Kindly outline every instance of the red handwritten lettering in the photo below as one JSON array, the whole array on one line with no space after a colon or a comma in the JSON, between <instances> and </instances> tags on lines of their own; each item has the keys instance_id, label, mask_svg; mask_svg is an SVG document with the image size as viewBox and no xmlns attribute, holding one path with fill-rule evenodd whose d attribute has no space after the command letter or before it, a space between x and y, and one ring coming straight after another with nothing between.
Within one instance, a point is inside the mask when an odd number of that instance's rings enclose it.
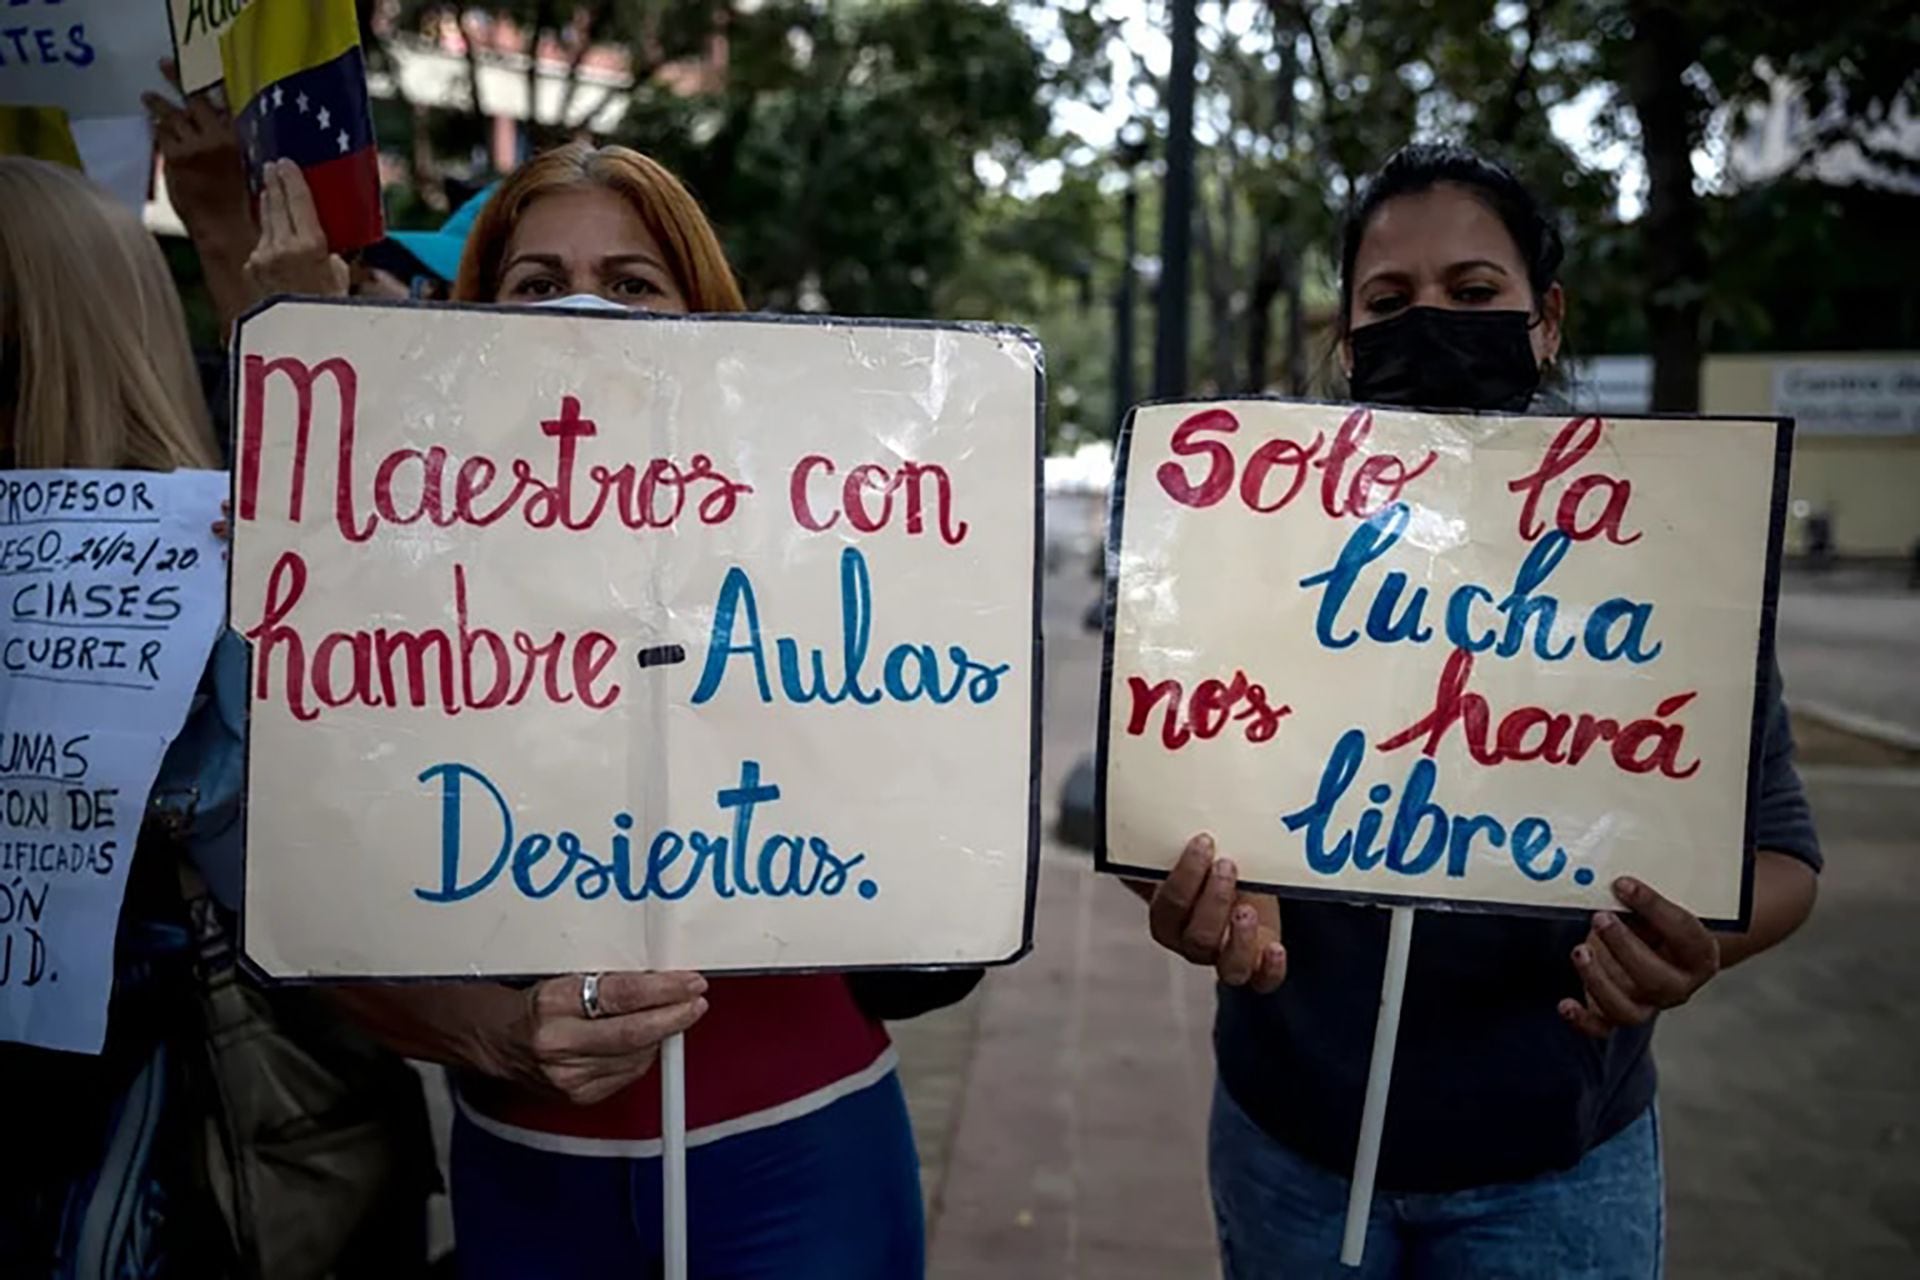
<instances>
[{"instance_id":1,"label":"red handwritten lettering","mask_svg":"<svg viewBox=\"0 0 1920 1280\"><path fill-rule=\"evenodd\" d=\"M335 515L342 536L350 542L363 542L371 537L374 523L371 517L363 526L353 518L352 466L357 398L357 371L345 358L333 357L312 366L290 356L271 360L249 354L243 368L243 408L237 476L238 520L256 519L268 378L279 372L291 383L295 394L294 456L290 471L288 518L297 524L302 518L312 425L314 384L323 373L331 377L337 396L336 436L338 457L336 480Z\"/></svg>"},{"instance_id":2,"label":"red handwritten lettering","mask_svg":"<svg viewBox=\"0 0 1920 1280\"><path fill-rule=\"evenodd\" d=\"M1184 467L1173 461L1164 462L1156 471L1158 482L1172 500L1185 506L1204 509L1220 501L1232 488L1235 465L1232 450L1219 441L1198 441L1194 438L1203 432L1236 433L1240 427L1237 418L1225 409L1207 409L1188 417L1172 433L1170 448L1175 455L1182 457L1204 456L1209 459L1207 471L1198 482L1190 481Z\"/></svg>"},{"instance_id":3,"label":"red handwritten lettering","mask_svg":"<svg viewBox=\"0 0 1920 1280\"><path fill-rule=\"evenodd\" d=\"M1359 451L1373 431L1373 412L1358 408L1343 421L1326 458L1315 464L1323 470L1321 497L1323 509L1329 517L1353 516L1365 518L1397 500L1408 484L1431 468L1438 456L1430 450L1424 459L1410 468L1395 454L1371 454L1362 461L1342 491L1345 466ZM1373 499L1376 486L1387 491L1377 502Z\"/></svg>"},{"instance_id":4,"label":"red handwritten lettering","mask_svg":"<svg viewBox=\"0 0 1920 1280\"><path fill-rule=\"evenodd\" d=\"M834 526L843 513L852 527L861 533L874 534L895 524L895 495L904 496L900 525L910 537L927 533L930 506L941 541L950 546L963 542L971 526L956 516L951 476L941 465L907 461L894 469L872 462L853 467L841 482L838 504L827 508L816 505L813 489L814 477L834 478L836 466L826 455L811 454L800 459L789 476L789 505L796 523L811 532L822 532Z\"/></svg>"},{"instance_id":5,"label":"red handwritten lettering","mask_svg":"<svg viewBox=\"0 0 1920 1280\"><path fill-rule=\"evenodd\" d=\"M1368 453L1364 447L1373 429L1373 413L1363 409L1348 414L1329 446L1321 432L1304 444L1286 437L1269 438L1253 450L1239 478L1238 491L1242 504L1255 513L1270 514L1287 506L1302 491L1310 468L1321 471L1320 497L1323 511L1331 518L1370 516L1399 498L1408 485L1431 469L1438 455L1431 451L1412 465L1395 453ZM1240 422L1229 410L1215 408L1199 412L1182 421L1172 434L1169 447L1179 459L1205 459L1207 469L1195 477L1180 460L1163 462L1154 474L1163 491L1176 503L1201 510L1213 506L1235 491L1235 452L1222 440L1200 438L1203 433L1236 434ZM1269 496L1270 479L1277 470L1286 481L1276 496Z\"/></svg>"},{"instance_id":6,"label":"red handwritten lettering","mask_svg":"<svg viewBox=\"0 0 1920 1280\"><path fill-rule=\"evenodd\" d=\"M453 566L455 636L439 628L327 632L310 648L293 619L309 584L309 569L298 552L285 551L270 571L261 619L243 633L256 646L255 698L273 702L276 663L283 671L284 704L298 720L312 721L326 708L351 706L437 708L446 716L519 704L535 691L554 706L578 700L594 710L605 710L618 699L621 687L606 676L620 649L612 637L593 629L574 636L555 630L543 640L518 629L507 636L471 622L465 566ZM475 659L484 653L489 670L481 680Z\"/></svg>"},{"instance_id":7,"label":"red handwritten lettering","mask_svg":"<svg viewBox=\"0 0 1920 1280\"><path fill-rule=\"evenodd\" d=\"M1495 722L1486 697L1467 688L1473 666L1473 655L1465 649L1455 649L1442 669L1432 709L1406 728L1380 741L1376 748L1384 754L1418 742L1420 753L1432 757L1453 727L1458 724L1469 756L1483 766L1534 760L1576 766L1601 742L1608 743L1613 764L1624 772L1640 775L1657 771L1668 778L1686 779L1698 772L1700 761L1683 766L1678 762L1686 727L1671 720L1697 696L1696 690L1674 695L1658 703L1652 716L1634 720L1622 728L1617 721L1583 712L1577 717L1530 705L1517 706Z\"/></svg>"},{"instance_id":8,"label":"red handwritten lettering","mask_svg":"<svg viewBox=\"0 0 1920 1280\"><path fill-rule=\"evenodd\" d=\"M1554 526L1575 541L1587 541L1603 534L1614 545L1628 545L1638 540L1642 533L1623 534L1622 525L1631 495L1631 480L1596 472L1572 480L1561 495L1554 512ZM1544 534L1546 526L1538 519L1538 508L1548 486L1578 466L1602 439L1606 427L1602 418L1589 416L1568 421L1549 444L1537 468L1507 484L1510 492L1525 495L1518 521L1519 535L1531 542ZM1580 521L1584 500L1594 492L1604 496L1601 512L1585 524Z\"/></svg>"},{"instance_id":9,"label":"red handwritten lettering","mask_svg":"<svg viewBox=\"0 0 1920 1280\"><path fill-rule=\"evenodd\" d=\"M1179 680L1167 679L1151 684L1138 675L1127 678L1131 702L1127 730L1130 736L1144 736L1156 711L1161 714L1160 739L1167 750L1179 750L1194 738L1212 740L1232 722L1245 722L1245 740L1262 744L1277 735L1280 721L1293 710L1287 705L1273 707L1266 689L1237 669L1229 682L1207 677L1196 686L1184 716L1181 707L1184 691Z\"/></svg>"},{"instance_id":10,"label":"red handwritten lettering","mask_svg":"<svg viewBox=\"0 0 1920 1280\"><path fill-rule=\"evenodd\" d=\"M583 415L579 397L563 395L557 415L538 424L553 450L547 474L529 458L514 457L507 466L482 454L455 461L444 447L395 449L374 462L372 492L363 498L354 484L358 373L345 358L335 357L311 365L290 356L270 360L249 355L243 369L242 418L237 465L237 515L242 522L258 519L268 392L277 373L292 385L295 399L286 519L297 524L304 519L308 468L315 442L314 387L323 374L330 377L339 407L331 426L335 473L334 520L343 539L365 543L381 523L410 524L425 518L437 526L487 527L516 513L528 528L581 531L595 526L610 509L628 530L662 529L675 525L692 502L701 523L714 526L730 519L752 486L723 474L708 454L694 454L685 468L671 458L653 458L644 464L594 465L581 477L581 445L598 439L596 423ZM512 486L490 506L484 504L504 472L512 475ZM401 498L401 479L417 471L419 495ZM454 465L450 510L447 471Z\"/></svg>"},{"instance_id":11,"label":"red handwritten lettering","mask_svg":"<svg viewBox=\"0 0 1920 1280\"><path fill-rule=\"evenodd\" d=\"M830 477L835 473L834 463L826 455L812 454L801 459L794 468L789 481L789 502L796 523L812 532L823 532L831 528L840 519L840 513L836 508L823 520L815 515L809 500L808 485L812 473L818 469Z\"/></svg>"}]
</instances>

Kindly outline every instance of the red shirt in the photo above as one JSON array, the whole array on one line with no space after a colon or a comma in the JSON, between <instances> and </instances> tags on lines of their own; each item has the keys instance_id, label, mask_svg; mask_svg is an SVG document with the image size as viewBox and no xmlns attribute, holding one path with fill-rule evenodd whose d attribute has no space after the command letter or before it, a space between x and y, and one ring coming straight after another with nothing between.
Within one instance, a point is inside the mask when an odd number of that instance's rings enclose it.
<instances>
[{"instance_id":1,"label":"red shirt","mask_svg":"<svg viewBox=\"0 0 1920 1280\"><path fill-rule=\"evenodd\" d=\"M885 1030L858 1008L843 976L828 974L712 978L707 994L709 1009L685 1036L688 1135L690 1144L773 1125L818 1109L887 1075L896 1062ZM650 1156L658 1153L661 1130L659 1077L656 1069L618 1094L593 1105L579 1106L521 1091L499 1080L474 1077L461 1080L460 1097L471 1119L496 1136L543 1149L582 1155Z\"/></svg>"}]
</instances>

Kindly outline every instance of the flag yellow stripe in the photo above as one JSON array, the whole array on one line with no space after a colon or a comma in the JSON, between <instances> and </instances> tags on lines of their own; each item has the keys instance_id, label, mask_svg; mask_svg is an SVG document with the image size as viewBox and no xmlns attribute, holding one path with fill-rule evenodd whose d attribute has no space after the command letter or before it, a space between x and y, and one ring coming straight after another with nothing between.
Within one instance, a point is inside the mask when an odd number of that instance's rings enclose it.
<instances>
[{"instance_id":1,"label":"flag yellow stripe","mask_svg":"<svg viewBox=\"0 0 1920 1280\"><path fill-rule=\"evenodd\" d=\"M358 45L358 27L354 0L254 0L219 38L228 102L235 112L242 110L263 88L300 71L326 63Z\"/></svg>"},{"instance_id":2,"label":"flag yellow stripe","mask_svg":"<svg viewBox=\"0 0 1920 1280\"><path fill-rule=\"evenodd\" d=\"M53 107L0 107L0 154L27 156L77 169L83 167L65 110Z\"/></svg>"}]
</instances>

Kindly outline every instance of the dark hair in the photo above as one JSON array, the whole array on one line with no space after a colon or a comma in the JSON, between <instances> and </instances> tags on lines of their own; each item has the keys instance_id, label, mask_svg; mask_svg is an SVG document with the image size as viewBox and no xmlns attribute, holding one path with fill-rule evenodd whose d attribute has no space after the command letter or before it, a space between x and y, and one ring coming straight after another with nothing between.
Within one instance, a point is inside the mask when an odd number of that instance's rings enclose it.
<instances>
[{"instance_id":1,"label":"dark hair","mask_svg":"<svg viewBox=\"0 0 1920 1280\"><path fill-rule=\"evenodd\" d=\"M1555 282L1565 253L1562 236L1545 208L1508 168L1456 143L1418 143L1401 147L1366 184L1360 200L1350 211L1343 227L1340 279L1340 334L1345 335L1351 328L1353 273L1361 241L1376 212L1391 198L1422 193L1441 183L1460 185L1497 215L1514 241L1526 266L1535 303Z\"/></svg>"},{"instance_id":2,"label":"dark hair","mask_svg":"<svg viewBox=\"0 0 1920 1280\"><path fill-rule=\"evenodd\" d=\"M390 238L385 238L363 249L358 259L366 268L382 270L404 282L410 282L417 277L427 277L445 286L451 283L422 261L402 244Z\"/></svg>"}]
</instances>

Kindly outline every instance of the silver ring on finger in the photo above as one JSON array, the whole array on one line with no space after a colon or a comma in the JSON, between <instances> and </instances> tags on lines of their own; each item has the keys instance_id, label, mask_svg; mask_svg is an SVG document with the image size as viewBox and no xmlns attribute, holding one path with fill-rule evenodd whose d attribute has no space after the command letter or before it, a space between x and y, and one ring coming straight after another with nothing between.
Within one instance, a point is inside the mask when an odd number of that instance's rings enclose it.
<instances>
[{"instance_id":1,"label":"silver ring on finger","mask_svg":"<svg viewBox=\"0 0 1920 1280\"><path fill-rule=\"evenodd\" d=\"M605 1016L607 1012L600 1003L599 990L602 975L598 973L590 973L583 976L580 998L583 1015L587 1020L596 1020Z\"/></svg>"}]
</instances>

